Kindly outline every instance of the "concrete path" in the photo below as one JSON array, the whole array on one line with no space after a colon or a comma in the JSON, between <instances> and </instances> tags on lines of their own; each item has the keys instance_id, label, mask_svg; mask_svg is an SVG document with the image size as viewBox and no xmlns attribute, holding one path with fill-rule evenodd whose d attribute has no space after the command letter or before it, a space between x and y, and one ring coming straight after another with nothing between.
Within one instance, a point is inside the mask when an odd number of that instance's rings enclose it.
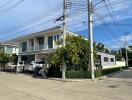
<instances>
[{"instance_id":1,"label":"concrete path","mask_svg":"<svg viewBox=\"0 0 132 100\"><path fill-rule=\"evenodd\" d=\"M0 72L0 100L132 100L132 79L131 75L132 71L131 69L118 74L117 74L103 80L98 80L94 81L88 80L83 80L76 82L64 82L52 80L44 79L39 79L31 77L26 75L20 74L19 75L15 74L6 73ZM124 76L125 74L125 78Z\"/></svg>"}]
</instances>

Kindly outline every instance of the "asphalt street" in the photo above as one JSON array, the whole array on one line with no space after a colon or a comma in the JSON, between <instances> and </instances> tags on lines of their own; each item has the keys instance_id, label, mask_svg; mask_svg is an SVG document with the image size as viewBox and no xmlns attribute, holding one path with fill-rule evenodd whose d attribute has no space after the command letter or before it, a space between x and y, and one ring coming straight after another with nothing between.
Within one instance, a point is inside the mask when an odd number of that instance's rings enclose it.
<instances>
[{"instance_id":1,"label":"asphalt street","mask_svg":"<svg viewBox=\"0 0 132 100\"><path fill-rule=\"evenodd\" d=\"M126 70L120 73L117 73L113 75L110 77L106 77L105 79L101 80L97 80L93 81L88 79L83 80L79 80L72 82L65 82L48 79L44 79L34 78L28 75L20 74L16 74L0 72L0 100L132 100L132 69L128 69L130 70Z\"/></svg>"}]
</instances>

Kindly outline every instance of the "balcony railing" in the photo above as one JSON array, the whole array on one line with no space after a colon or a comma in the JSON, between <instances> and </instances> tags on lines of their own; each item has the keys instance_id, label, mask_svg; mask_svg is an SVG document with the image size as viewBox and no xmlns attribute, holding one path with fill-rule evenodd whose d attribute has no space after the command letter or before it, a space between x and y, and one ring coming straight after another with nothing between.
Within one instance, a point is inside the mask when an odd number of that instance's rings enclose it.
<instances>
[{"instance_id":1,"label":"balcony railing","mask_svg":"<svg viewBox=\"0 0 132 100\"><path fill-rule=\"evenodd\" d=\"M34 46L30 46L28 49L29 52L34 51Z\"/></svg>"},{"instance_id":2,"label":"balcony railing","mask_svg":"<svg viewBox=\"0 0 132 100\"><path fill-rule=\"evenodd\" d=\"M37 45L35 50L44 50L44 44L40 45Z\"/></svg>"}]
</instances>

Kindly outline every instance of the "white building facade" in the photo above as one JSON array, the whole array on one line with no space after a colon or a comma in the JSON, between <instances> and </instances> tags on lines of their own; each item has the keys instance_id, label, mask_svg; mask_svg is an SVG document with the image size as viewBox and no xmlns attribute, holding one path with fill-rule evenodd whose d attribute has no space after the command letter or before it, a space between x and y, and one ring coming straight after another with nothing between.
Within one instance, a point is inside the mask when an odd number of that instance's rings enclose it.
<instances>
[{"instance_id":1,"label":"white building facade","mask_svg":"<svg viewBox=\"0 0 132 100\"><path fill-rule=\"evenodd\" d=\"M61 45L57 45L56 42L57 41L62 39L63 35L63 30L60 28L54 28L44 31L32 34L22 37L12 40L14 42L18 44L19 46L18 61L24 61L28 63L32 62L30 61L44 60L46 59L48 54L51 53L55 52L55 50L59 47L61 47ZM102 66L103 69L114 67L116 67L125 66L125 62L117 62L115 56L116 55L112 55L100 52L97 52L98 58L97 64L96 62L95 65L98 64L96 65ZM79 36L76 34L68 31L67 34L70 35Z\"/></svg>"},{"instance_id":2,"label":"white building facade","mask_svg":"<svg viewBox=\"0 0 132 100\"><path fill-rule=\"evenodd\" d=\"M15 45L7 44L2 43L1 45L0 43L0 51L2 51L7 54L11 55L14 54L18 55L19 51L19 47Z\"/></svg>"},{"instance_id":3,"label":"white building facade","mask_svg":"<svg viewBox=\"0 0 132 100\"><path fill-rule=\"evenodd\" d=\"M53 53L57 48L61 46L62 45L57 45L56 42L57 41L61 39L62 39L63 33L62 35L62 30L59 28L52 28L54 29L47 30L42 32L36 33L29 35L13 40L14 41L18 44L20 48L19 49L19 55L18 59L19 57L18 61L24 61L29 62L38 60L42 60L46 59L46 55L49 53Z\"/></svg>"},{"instance_id":4,"label":"white building facade","mask_svg":"<svg viewBox=\"0 0 132 100\"><path fill-rule=\"evenodd\" d=\"M120 61L116 61L115 55L108 54L101 52L97 52L98 58L98 62L102 68L102 69L106 69L120 67L124 67L126 63L125 60Z\"/></svg>"}]
</instances>

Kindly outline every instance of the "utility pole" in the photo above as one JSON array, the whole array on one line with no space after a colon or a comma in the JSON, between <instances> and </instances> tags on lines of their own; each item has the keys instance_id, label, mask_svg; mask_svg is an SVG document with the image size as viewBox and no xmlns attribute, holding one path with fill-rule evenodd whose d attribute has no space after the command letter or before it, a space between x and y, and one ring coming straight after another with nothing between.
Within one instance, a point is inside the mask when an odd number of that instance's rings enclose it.
<instances>
[{"instance_id":1,"label":"utility pole","mask_svg":"<svg viewBox=\"0 0 132 100\"><path fill-rule=\"evenodd\" d=\"M66 21L67 13L67 0L64 0L63 5L63 47L65 47L66 43L65 42L67 30L66 23L67 19ZM64 62L64 65L62 67L62 79L64 79L65 81L66 76L65 78L66 65Z\"/></svg>"},{"instance_id":2,"label":"utility pole","mask_svg":"<svg viewBox=\"0 0 132 100\"><path fill-rule=\"evenodd\" d=\"M120 50L120 55L122 59L123 54L122 56L122 48L118 49Z\"/></svg>"},{"instance_id":3,"label":"utility pole","mask_svg":"<svg viewBox=\"0 0 132 100\"><path fill-rule=\"evenodd\" d=\"M126 59L126 66L128 66L128 52L127 47L128 49L128 43L127 36L128 38L128 33L125 33L125 47Z\"/></svg>"},{"instance_id":4,"label":"utility pole","mask_svg":"<svg viewBox=\"0 0 132 100\"><path fill-rule=\"evenodd\" d=\"M91 78L94 79L95 79L94 70L94 66L95 68L94 64L94 60L93 47L93 36L92 23L92 17L93 9L92 0L88 0L88 34L89 38L88 36L89 40L89 46L90 50L89 59L89 65L91 68Z\"/></svg>"},{"instance_id":5,"label":"utility pole","mask_svg":"<svg viewBox=\"0 0 132 100\"><path fill-rule=\"evenodd\" d=\"M122 52L122 48L119 49L121 58L121 61L123 57ZM122 67L120 67L120 71L122 71Z\"/></svg>"}]
</instances>

